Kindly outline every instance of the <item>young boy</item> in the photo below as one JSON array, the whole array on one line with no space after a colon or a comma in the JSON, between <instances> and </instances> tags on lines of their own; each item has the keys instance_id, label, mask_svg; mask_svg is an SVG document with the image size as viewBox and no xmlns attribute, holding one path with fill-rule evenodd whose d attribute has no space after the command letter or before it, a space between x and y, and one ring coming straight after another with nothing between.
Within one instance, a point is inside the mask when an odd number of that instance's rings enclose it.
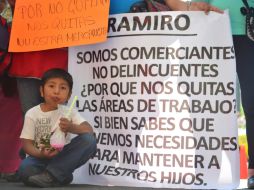
<instances>
[{"instance_id":1,"label":"young boy","mask_svg":"<svg viewBox=\"0 0 254 190\"><path fill-rule=\"evenodd\" d=\"M67 72L61 69L50 69L42 76L40 91L41 95L44 99L43 103L32 108L26 113L23 129L20 137L23 145L24 150L28 156L21 163L19 170L19 174L23 183L30 186L45 187L51 187L67 185L72 181L73 177L72 173L77 168L86 163L96 150L96 140L93 134L93 130L89 123L82 118L76 111L72 111L69 118L65 118L64 116L68 110L68 107L64 105L69 99L71 95L73 83L72 76ZM50 145L50 139L52 127L57 123L55 122L59 122L59 126L62 132L64 132L66 137L66 141L65 145L61 151L54 148ZM67 142L71 133L76 134L78 135L69 142Z\"/></svg>"}]
</instances>

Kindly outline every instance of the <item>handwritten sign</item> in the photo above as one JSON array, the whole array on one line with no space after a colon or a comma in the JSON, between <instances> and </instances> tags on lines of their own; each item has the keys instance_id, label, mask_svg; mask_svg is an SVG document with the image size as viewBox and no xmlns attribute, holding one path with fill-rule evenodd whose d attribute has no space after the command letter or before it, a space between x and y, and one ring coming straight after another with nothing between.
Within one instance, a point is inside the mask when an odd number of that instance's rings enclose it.
<instances>
[{"instance_id":1,"label":"handwritten sign","mask_svg":"<svg viewBox=\"0 0 254 190\"><path fill-rule=\"evenodd\" d=\"M18 0L16 3L12 28L9 51L14 52L19 52L43 50L48 49L94 43L101 42L106 40L107 32L107 26L109 6L109 0L73 0L57 1L45 0L41 1L37 0Z\"/></svg>"}]
</instances>

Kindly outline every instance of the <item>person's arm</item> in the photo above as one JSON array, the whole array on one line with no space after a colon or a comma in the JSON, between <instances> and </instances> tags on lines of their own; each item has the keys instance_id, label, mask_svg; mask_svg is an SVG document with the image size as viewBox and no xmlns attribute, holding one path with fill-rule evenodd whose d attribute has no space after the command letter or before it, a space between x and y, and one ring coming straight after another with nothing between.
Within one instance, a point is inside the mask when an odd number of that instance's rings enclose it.
<instances>
[{"instance_id":1,"label":"person's arm","mask_svg":"<svg viewBox=\"0 0 254 190\"><path fill-rule=\"evenodd\" d=\"M26 154L27 154L34 157L39 158L49 159L55 156L58 152L58 151L51 148L47 148L42 145L41 145L40 149L39 149L34 146L34 142L33 140L25 139L21 138L21 142L23 147L22 147Z\"/></svg>"},{"instance_id":2,"label":"person's arm","mask_svg":"<svg viewBox=\"0 0 254 190\"><path fill-rule=\"evenodd\" d=\"M218 8L211 5L205 2L188 2L190 1L185 2L181 0L165 0L165 3L174 11L205 11L203 12L208 13L210 11L218 12L219 13L223 13L223 11Z\"/></svg>"},{"instance_id":3,"label":"person's arm","mask_svg":"<svg viewBox=\"0 0 254 190\"><path fill-rule=\"evenodd\" d=\"M59 125L62 131L66 133L67 132L75 134L92 133L93 131L93 130L90 124L86 121L85 121L80 124L75 124L71 122L71 121L66 118L61 118L60 121Z\"/></svg>"}]
</instances>

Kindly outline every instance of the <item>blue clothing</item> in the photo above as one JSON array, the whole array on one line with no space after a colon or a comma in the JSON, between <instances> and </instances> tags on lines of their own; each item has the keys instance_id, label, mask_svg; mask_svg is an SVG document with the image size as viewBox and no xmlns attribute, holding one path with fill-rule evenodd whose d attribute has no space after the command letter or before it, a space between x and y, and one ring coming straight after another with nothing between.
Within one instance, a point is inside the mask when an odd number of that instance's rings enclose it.
<instances>
[{"instance_id":1,"label":"blue clothing","mask_svg":"<svg viewBox=\"0 0 254 190\"><path fill-rule=\"evenodd\" d=\"M23 160L18 171L21 179L26 185L30 185L28 179L31 176L39 174L46 170L48 172L62 185L69 184L73 178L72 174L74 170L86 163L89 159L96 151L96 140L92 133L86 133L77 136L72 139L70 143L64 146L63 150L52 159L41 159L29 156Z\"/></svg>"},{"instance_id":2,"label":"blue clothing","mask_svg":"<svg viewBox=\"0 0 254 190\"><path fill-rule=\"evenodd\" d=\"M138 2L141 0L110 0L110 14L115 14L126 13L130 12L130 9L132 5L136 2Z\"/></svg>"}]
</instances>

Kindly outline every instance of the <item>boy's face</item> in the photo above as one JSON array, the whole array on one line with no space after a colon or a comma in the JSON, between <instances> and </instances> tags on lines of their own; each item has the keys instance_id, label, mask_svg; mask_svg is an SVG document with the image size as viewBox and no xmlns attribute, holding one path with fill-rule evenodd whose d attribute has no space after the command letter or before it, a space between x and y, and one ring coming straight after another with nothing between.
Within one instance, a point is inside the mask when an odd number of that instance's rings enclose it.
<instances>
[{"instance_id":1,"label":"boy's face","mask_svg":"<svg viewBox=\"0 0 254 190\"><path fill-rule=\"evenodd\" d=\"M65 103L70 97L71 93L70 88L68 84L64 79L60 78L49 78L51 79L47 80L44 86L40 88L41 95L44 99L46 104L50 106L50 107L57 108L57 105Z\"/></svg>"}]
</instances>

